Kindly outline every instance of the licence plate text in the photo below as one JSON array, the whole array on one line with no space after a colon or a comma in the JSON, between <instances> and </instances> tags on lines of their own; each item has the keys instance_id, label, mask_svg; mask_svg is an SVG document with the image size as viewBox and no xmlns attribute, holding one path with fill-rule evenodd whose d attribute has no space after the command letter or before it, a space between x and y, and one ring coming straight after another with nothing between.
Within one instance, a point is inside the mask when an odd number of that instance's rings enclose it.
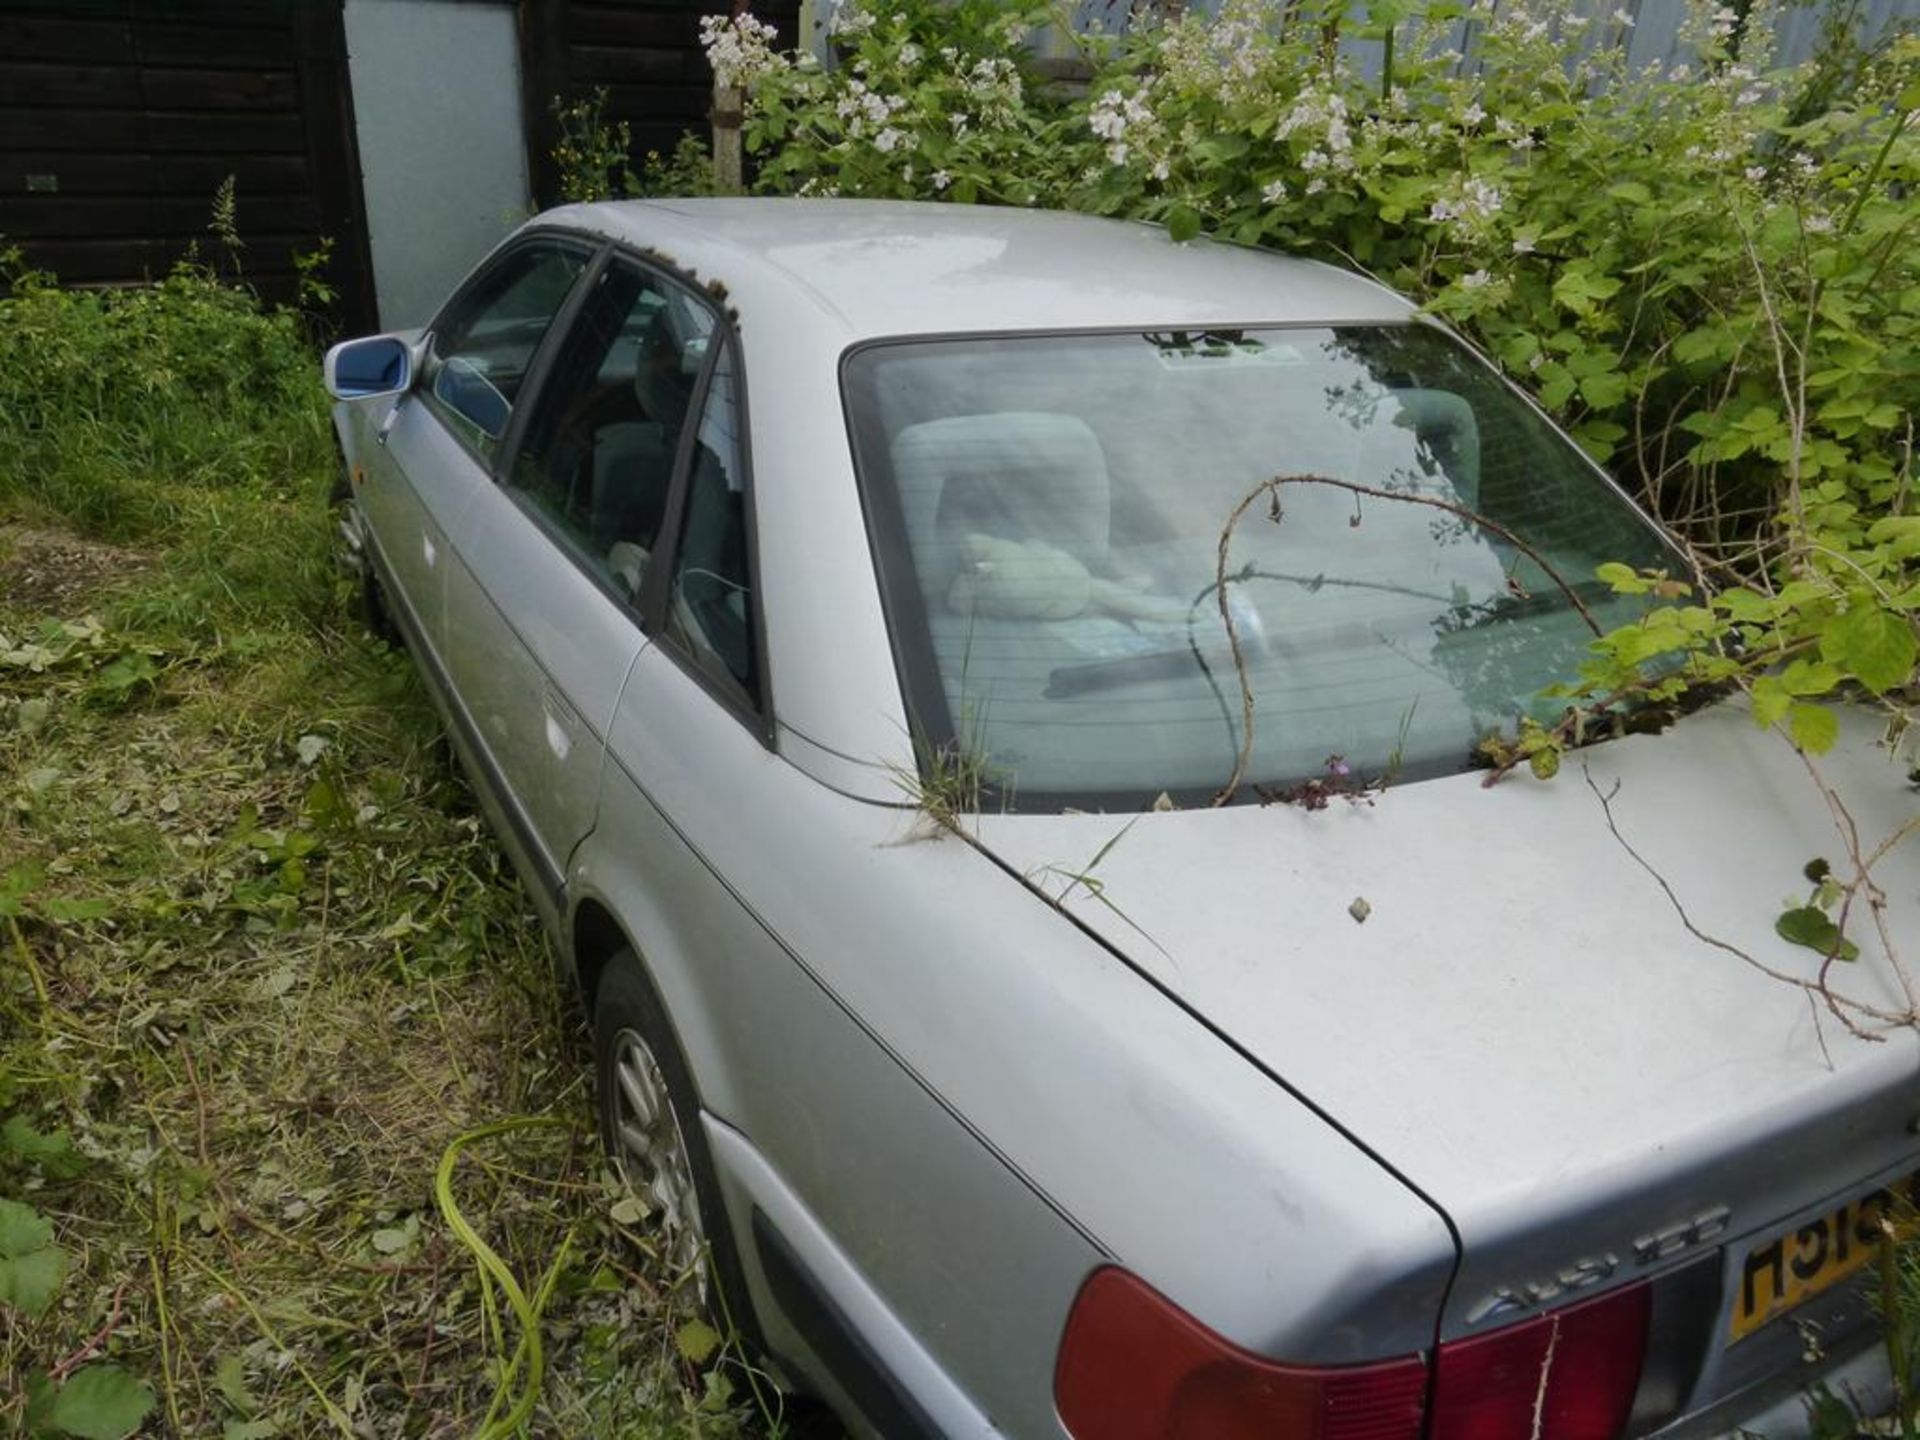
<instances>
[{"instance_id":1,"label":"licence plate text","mask_svg":"<svg viewBox=\"0 0 1920 1440\"><path fill-rule=\"evenodd\" d=\"M1920 1203L1920 1175L1915 1175L1857 1198L1751 1250L1744 1260L1732 1314L1729 1343L1738 1341L1776 1317L1857 1273L1875 1258L1886 1239L1885 1223L1892 1222L1900 1234L1911 1233Z\"/></svg>"}]
</instances>

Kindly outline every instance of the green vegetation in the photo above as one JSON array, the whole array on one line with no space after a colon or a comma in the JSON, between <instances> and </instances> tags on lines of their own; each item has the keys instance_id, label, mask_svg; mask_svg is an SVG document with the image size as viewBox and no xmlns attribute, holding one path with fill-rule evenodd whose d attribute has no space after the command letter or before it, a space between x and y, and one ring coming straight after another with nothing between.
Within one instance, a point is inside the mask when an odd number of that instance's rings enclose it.
<instances>
[{"instance_id":1,"label":"green vegetation","mask_svg":"<svg viewBox=\"0 0 1920 1440\"><path fill-rule=\"evenodd\" d=\"M358 632L328 560L326 501L338 470L314 350L300 320L193 266L151 287L106 293L69 291L16 271L0 312L0 1096L0 1435L122 1437L144 1422L157 1433L248 1437L327 1435L744 1435L778 1431L774 1391L694 1315L688 1288L658 1260L639 1204L609 1180L595 1132L586 1051L528 907L447 761L435 718L405 658Z\"/></svg>"}]
</instances>

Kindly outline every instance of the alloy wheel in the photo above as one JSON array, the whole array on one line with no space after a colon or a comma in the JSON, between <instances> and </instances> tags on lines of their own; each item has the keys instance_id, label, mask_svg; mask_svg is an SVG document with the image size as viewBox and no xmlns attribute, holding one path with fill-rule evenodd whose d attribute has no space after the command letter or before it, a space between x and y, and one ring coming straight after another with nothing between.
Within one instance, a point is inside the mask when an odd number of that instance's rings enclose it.
<instances>
[{"instance_id":1,"label":"alloy wheel","mask_svg":"<svg viewBox=\"0 0 1920 1440\"><path fill-rule=\"evenodd\" d=\"M665 1244L665 1257L677 1275L692 1274L702 1300L706 1297L705 1240L687 1147L670 1100L666 1080L650 1047L637 1032L624 1028L613 1039L611 1103L615 1162L629 1187L648 1203L659 1224Z\"/></svg>"}]
</instances>

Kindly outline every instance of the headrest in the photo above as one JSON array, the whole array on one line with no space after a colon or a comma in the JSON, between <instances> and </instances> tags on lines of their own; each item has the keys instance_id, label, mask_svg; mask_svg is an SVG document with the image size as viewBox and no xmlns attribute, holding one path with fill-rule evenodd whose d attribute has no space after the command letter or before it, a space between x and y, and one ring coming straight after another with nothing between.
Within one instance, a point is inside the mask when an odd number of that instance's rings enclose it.
<instances>
[{"instance_id":1,"label":"headrest","mask_svg":"<svg viewBox=\"0 0 1920 1440\"><path fill-rule=\"evenodd\" d=\"M967 535L979 534L1015 541L1042 541L1068 553L1096 572L1104 565L1110 543L1110 485L1103 452L1092 430L1075 416L1041 412L1004 412L951 417L906 427L893 440L891 458L907 536L922 583L930 594L943 594L963 563Z\"/></svg>"},{"instance_id":2,"label":"headrest","mask_svg":"<svg viewBox=\"0 0 1920 1440\"><path fill-rule=\"evenodd\" d=\"M634 390L647 417L677 432L690 402L693 380L705 359L705 337L682 341L675 335L667 307L662 307L649 318L635 340Z\"/></svg>"},{"instance_id":3,"label":"headrest","mask_svg":"<svg viewBox=\"0 0 1920 1440\"><path fill-rule=\"evenodd\" d=\"M1477 504L1480 478L1480 446L1475 415L1469 403L1455 392L1434 389L1402 388L1387 392L1400 408L1392 423L1413 431L1417 440L1425 444L1443 470L1462 503L1470 507Z\"/></svg>"}]
</instances>

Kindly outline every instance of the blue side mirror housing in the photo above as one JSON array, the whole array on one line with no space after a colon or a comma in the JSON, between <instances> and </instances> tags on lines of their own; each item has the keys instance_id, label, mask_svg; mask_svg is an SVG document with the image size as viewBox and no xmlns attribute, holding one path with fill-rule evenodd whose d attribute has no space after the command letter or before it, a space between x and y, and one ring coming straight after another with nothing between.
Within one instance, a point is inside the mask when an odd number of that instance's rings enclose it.
<instances>
[{"instance_id":1,"label":"blue side mirror housing","mask_svg":"<svg viewBox=\"0 0 1920 1440\"><path fill-rule=\"evenodd\" d=\"M412 385L412 352L405 342L393 336L376 336L339 343L326 353L324 368L326 389L337 399L350 400L404 392Z\"/></svg>"}]
</instances>

